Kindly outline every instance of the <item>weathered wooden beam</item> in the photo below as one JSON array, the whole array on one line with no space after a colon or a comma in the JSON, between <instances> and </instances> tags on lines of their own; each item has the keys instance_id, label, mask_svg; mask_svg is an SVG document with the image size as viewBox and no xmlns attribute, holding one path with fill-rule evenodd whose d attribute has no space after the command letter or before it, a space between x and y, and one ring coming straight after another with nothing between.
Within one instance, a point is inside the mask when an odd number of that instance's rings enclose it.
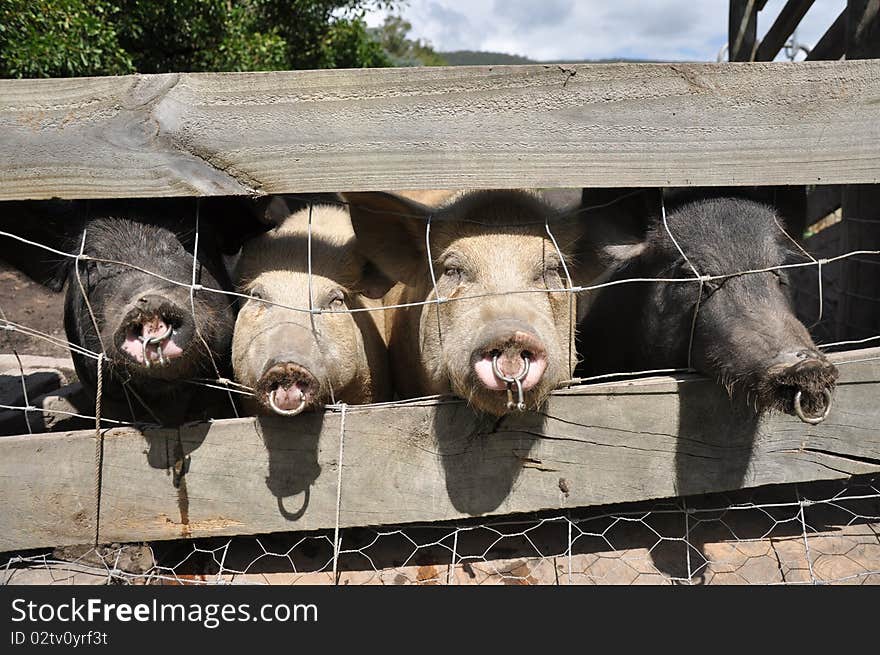
<instances>
[{"instance_id":1,"label":"weathered wooden beam","mask_svg":"<svg viewBox=\"0 0 880 655\"><path fill-rule=\"evenodd\" d=\"M760 0L730 0L729 5L728 40L728 60L732 62L743 62L752 61L755 53L757 30L757 15L759 10L763 8L764 3Z\"/></svg>"},{"instance_id":2,"label":"weathered wooden beam","mask_svg":"<svg viewBox=\"0 0 880 655\"><path fill-rule=\"evenodd\" d=\"M755 61L773 61L791 36L815 0L788 0L758 46L754 57Z\"/></svg>"},{"instance_id":3,"label":"weathered wooden beam","mask_svg":"<svg viewBox=\"0 0 880 655\"><path fill-rule=\"evenodd\" d=\"M547 65L126 76L122 77L0 81L0 199L132 197L475 187L602 187L806 184L880 181L880 68L875 61L827 63L682 64Z\"/></svg>"},{"instance_id":4,"label":"weathered wooden beam","mask_svg":"<svg viewBox=\"0 0 880 655\"><path fill-rule=\"evenodd\" d=\"M809 226L825 217L841 207L843 186L838 185L823 185L812 188L807 195L806 225Z\"/></svg>"},{"instance_id":5,"label":"weathered wooden beam","mask_svg":"<svg viewBox=\"0 0 880 655\"><path fill-rule=\"evenodd\" d=\"M837 478L880 471L880 348L835 355L842 376L829 419L814 427L782 414L757 420L746 409L736 409L715 383L696 377L658 378L574 388L556 392L545 413L514 414L499 422L478 417L460 401L413 402L404 406L347 408L342 448L342 413L306 414L291 420L276 418L226 420L169 430L112 429L104 433L100 541L137 541L327 528L337 525L346 526L423 522L643 500L790 482ZM94 433L86 432L0 438L0 551L90 542L94 536ZM338 485L340 453L342 458L341 489Z\"/></svg>"},{"instance_id":6,"label":"weathered wooden beam","mask_svg":"<svg viewBox=\"0 0 880 655\"><path fill-rule=\"evenodd\" d=\"M831 60L838 60L844 55L846 46L847 9L844 9L838 16L834 22L811 50L806 59L812 61Z\"/></svg>"},{"instance_id":7,"label":"weathered wooden beam","mask_svg":"<svg viewBox=\"0 0 880 655\"><path fill-rule=\"evenodd\" d=\"M868 59L880 57L880 0L848 0L847 7L846 42L845 54L848 60L857 59Z\"/></svg>"},{"instance_id":8,"label":"weathered wooden beam","mask_svg":"<svg viewBox=\"0 0 880 655\"><path fill-rule=\"evenodd\" d=\"M837 321L837 333L839 339L858 339L880 334L880 271L874 262L857 261L846 261L840 271L839 299L836 313ZM844 187L842 204L843 218L840 228L840 246L849 249L880 249L880 185L865 185L849 184ZM880 0L848 0L845 47L847 60L874 58L880 57Z\"/></svg>"}]
</instances>

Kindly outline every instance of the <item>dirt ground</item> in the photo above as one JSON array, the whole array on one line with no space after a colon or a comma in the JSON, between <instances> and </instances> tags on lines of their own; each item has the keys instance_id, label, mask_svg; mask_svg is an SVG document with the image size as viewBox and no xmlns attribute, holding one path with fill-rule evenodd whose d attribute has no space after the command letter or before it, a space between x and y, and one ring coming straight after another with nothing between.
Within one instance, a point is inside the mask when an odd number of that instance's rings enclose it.
<instances>
[{"instance_id":1,"label":"dirt ground","mask_svg":"<svg viewBox=\"0 0 880 655\"><path fill-rule=\"evenodd\" d=\"M64 292L56 293L31 280L4 262L0 259L0 309L7 320L24 325L40 332L64 340L63 312ZM64 348L16 331L0 330L0 354L10 354L15 350L20 354L41 355L55 357L65 357L69 352Z\"/></svg>"}]
</instances>

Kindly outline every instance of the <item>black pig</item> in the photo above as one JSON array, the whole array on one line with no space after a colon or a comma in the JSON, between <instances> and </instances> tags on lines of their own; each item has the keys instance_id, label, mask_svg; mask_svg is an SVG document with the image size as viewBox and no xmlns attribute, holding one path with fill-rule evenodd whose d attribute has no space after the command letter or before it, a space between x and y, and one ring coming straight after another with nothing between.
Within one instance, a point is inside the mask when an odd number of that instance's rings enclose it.
<instances>
[{"instance_id":1,"label":"black pig","mask_svg":"<svg viewBox=\"0 0 880 655\"><path fill-rule=\"evenodd\" d=\"M68 341L89 351L106 354L102 391L105 417L171 424L204 417L206 412L217 418L215 406L224 414L233 411L228 395L190 383L193 378L214 378L229 375L229 351L234 322L234 304L226 295L196 289L191 307L190 288L193 270L195 200L140 200L94 203L90 208L91 219L85 224L85 254L90 258L78 260L79 276L71 266L65 305L65 328ZM232 287L222 262L217 237L210 220L201 219L195 282L205 287L228 290ZM94 396L97 385L97 360L71 348L73 361L82 385ZM176 285L137 269L141 268L187 286Z\"/></svg>"},{"instance_id":2,"label":"black pig","mask_svg":"<svg viewBox=\"0 0 880 655\"><path fill-rule=\"evenodd\" d=\"M577 372L586 376L639 370L687 367L690 358L693 367L724 386L729 394L745 398L758 413L769 410L795 413L796 395L806 418L821 417L827 408L839 372L817 348L804 325L795 317L785 269L705 281L700 293L700 283L628 283L583 293L579 301L578 353L583 357ZM788 263L790 243L780 229L781 222L768 206L740 198L712 198L685 203L667 212L669 230L700 275L711 276L775 267ZM692 278L695 273L676 247L661 220L659 192L647 192L606 207L584 212L590 228L588 249L603 257L609 271L599 282L630 278ZM584 207L602 205L605 198L584 190ZM694 311L701 292L699 310L694 323Z\"/></svg>"}]
</instances>

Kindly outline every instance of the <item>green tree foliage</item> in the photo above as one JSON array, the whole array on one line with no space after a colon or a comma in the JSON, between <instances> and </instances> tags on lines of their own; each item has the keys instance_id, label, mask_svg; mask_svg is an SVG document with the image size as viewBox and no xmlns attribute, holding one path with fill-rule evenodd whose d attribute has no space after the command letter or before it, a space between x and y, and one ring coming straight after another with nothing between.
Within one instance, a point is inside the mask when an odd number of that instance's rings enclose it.
<instances>
[{"instance_id":1,"label":"green tree foliage","mask_svg":"<svg viewBox=\"0 0 880 655\"><path fill-rule=\"evenodd\" d=\"M408 38L408 34L412 29L412 25L400 16L389 15L382 26L370 30L381 44L394 66L438 66L447 65L446 60L441 55L434 51L430 44L420 39L413 40Z\"/></svg>"},{"instance_id":2,"label":"green tree foliage","mask_svg":"<svg viewBox=\"0 0 880 655\"><path fill-rule=\"evenodd\" d=\"M369 7L392 9L399 0L0 0L0 77L27 77L120 74L136 71L146 73L199 71L274 70L312 68L390 66L392 61L366 27L362 17Z\"/></svg>"},{"instance_id":3,"label":"green tree foliage","mask_svg":"<svg viewBox=\"0 0 880 655\"><path fill-rule=\"evenodd\" d=\"M0 0L0 75L7 77L35 77L114 74L131 72L134 68L131 58L119 43L114 23L118 18L119 9L109 0Z\"/></svg>"}]
</instances>

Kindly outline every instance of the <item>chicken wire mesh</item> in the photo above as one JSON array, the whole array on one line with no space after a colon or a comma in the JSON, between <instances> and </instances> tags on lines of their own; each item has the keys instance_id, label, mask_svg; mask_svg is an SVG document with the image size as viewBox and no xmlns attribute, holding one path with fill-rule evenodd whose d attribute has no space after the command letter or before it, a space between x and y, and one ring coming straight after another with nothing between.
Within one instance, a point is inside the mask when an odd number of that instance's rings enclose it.
<instances>
[{"instance_id":1,"label":"chicken wire mesh","mask_svg":"<svg viewBox=\"0 0 880 655\"><path fill-rule=\"evenodd\" d=\"M3 582L15 584L32 580L51 583L233 584L246 582L340 584L478 584L499 582L504 584L699 583L781 583L876 582L880 560L876 527L880 519L876 478L853 481L837 489L825 483L773 491L779 496L767 501L764 491L689 499L604 510L589 510L536 518L383 528L345 528L323 533L189 541L138 546L122 545L59 549L50 553L6 555ZM880 251L859 249L817 260L778 226L803 255L803 262L703 276L692 264L670 230L662 207L664 227L694 276L629 279L576 286L548 221L542 223L565 272L562 287L512 292L579 294L625 283L691 284L697 286L688 353L705 285L735 277L808 267L817 270L819 321L823 316L823 267L849 258L880 256ZM48 250L58 256L75 260L73 283L82 285L78 264L90 260L130 267L189 291L193 315L197 293L216 293L308 314L314 327L314 317L329 311L315 306L310 289L308 307L291 306L240 292L209 288L198 283L195 255L190 280L175 280L123 261L85 256L86 233L77 252L64 252L4 231L1 235ZM88 350L8 316L0 306L1 327L58 348L70 348L97 361L102 372L107 354ZM425 223L425 239L434 295L425 301L372 309L328 310L332 312L382 311L425 305L476 299L483 295L443 297L438 289L430 247L431 216ZM234 415L239 415L234 397L253 395L254 390L223 376L216 362L212 361L217 377L194 380L190 383L225 391ZM689 354L688 367L621 372L565 380L562 386L585 385L610 378L692 371ZM144 424L102 417L100 383L93 415L54 408L51 412L95 421L97 427ZM23 402L0 405L4 409L22 412L31 433L30 416L43 410L31 403L24 369L19 360ZM825 350L879 343L878 336L820 344ZM102 429L96 428L96 503L100 503ZM195 249L198 253L199 216L196 202ZM309 268L311 272L311 208L309 203ZM346 412L346 404L333 402L327 409Z\"/></svg>"}]
</instances>

